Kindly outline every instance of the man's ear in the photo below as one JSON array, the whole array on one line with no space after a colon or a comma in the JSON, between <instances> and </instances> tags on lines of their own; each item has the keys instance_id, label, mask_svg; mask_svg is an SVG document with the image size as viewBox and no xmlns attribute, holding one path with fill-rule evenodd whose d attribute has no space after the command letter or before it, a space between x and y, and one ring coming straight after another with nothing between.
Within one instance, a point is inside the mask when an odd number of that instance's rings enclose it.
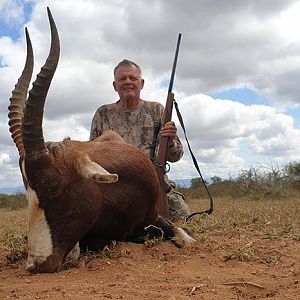
<instances>
[{"instance_id":1,"label":"man's ear","mask_svg":"<svg viewBox=\"0 0 300 300\"><path fill-rule=\"evenodd\" d=\"M117 92L116 84L114 80L113 82L113 86L115 91Z\"/></svg>"},{"instance_id":2,"label":"man's ear","mask_svg":"<svg viewBox=\"0 0 300 300\"><path fill-rule=\"evenodd\" d=\"M141 89L143 89L144 85L144 79L141 79Z\"/></svg>"}]
</instances>

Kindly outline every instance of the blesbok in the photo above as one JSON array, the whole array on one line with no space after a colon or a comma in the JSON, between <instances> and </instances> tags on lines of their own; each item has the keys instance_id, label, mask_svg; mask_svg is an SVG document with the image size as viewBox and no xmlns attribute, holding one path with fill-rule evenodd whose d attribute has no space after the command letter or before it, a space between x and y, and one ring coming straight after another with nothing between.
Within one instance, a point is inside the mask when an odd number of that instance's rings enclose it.
<instances>
[{"instance_id":1,"label":"blesbok","mask_svg":"<svg viewBox=\"0 0 300 300\"><path fill-rule=\"evenodd\" d=\"M26 269L33 272L53 272L59 268L68 254L74 249L78 249L78 241L83 248L95 249L105 242L111 240L126 240L140 233L144 232L144 228L151 226L161 228L167 238L172 239L177 245L182 246L195 241L183 229L175 226L171 223L158 215L159 182L156 171L148 157L135 147L124 142L118 134L110 131L93 141L84 142L67 140L57 143L45 143L42 130L43 110L47 94L58 63L60 49L58 32L49 8L48 13L51 30L51 48L45 64L38 75L27 97L28 86L31 79L33 67L33 53L29 35L26 28L27 53L26 64L10 99L9 112L9 129L20 155L20 168L27 193L29 217L28 226L28 257Z\"/></svg>"}]
</instances>

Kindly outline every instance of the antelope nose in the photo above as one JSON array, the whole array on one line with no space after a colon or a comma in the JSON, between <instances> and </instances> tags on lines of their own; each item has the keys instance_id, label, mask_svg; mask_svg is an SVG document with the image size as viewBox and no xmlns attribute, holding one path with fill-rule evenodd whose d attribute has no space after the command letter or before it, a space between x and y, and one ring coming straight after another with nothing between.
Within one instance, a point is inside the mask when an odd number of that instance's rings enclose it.
<instances>
[{"instance_id":1,"label":"antelope nose","mask_svg":"<svg viewBox=\"0 0 300 300\"><path fill-rule=\"evenodd\" d=\"M33 262L28 262L25 269L27 270L25 271L34 272L37 268L37 264Z\"/></svg>"}]
</instances>

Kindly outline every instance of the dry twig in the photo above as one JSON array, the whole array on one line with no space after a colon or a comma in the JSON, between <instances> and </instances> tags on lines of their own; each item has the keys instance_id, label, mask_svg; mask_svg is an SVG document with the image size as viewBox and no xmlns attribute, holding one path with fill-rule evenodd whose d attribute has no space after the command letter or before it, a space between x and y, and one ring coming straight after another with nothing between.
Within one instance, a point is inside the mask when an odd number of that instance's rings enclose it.
<instances>
[{"instance_id":1,"label":"dry twig","mask_svg":"<svg viewBox=\"0 0 300 300\"><path fill-rule=\"evenodd\" d=\"M225 282L221 284L226 285L241 285L257 287L257 288L264 289L264 287L260 285L253 282L247 281L234 281L230 282Z\"/></svg>"}]
</instances>

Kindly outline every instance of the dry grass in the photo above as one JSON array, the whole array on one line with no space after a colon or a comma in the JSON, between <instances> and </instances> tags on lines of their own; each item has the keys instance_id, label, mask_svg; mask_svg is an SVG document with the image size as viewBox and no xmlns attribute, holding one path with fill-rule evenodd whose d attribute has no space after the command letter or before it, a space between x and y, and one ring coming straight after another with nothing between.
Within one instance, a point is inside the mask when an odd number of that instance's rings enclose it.
<instances>
[{"instance_id":1,"label":"dry grass","mask_svg":"<svg viewBox=\"0 0 300 300\"><path fill-rule=\"evenodd\" d=\"M259 260L267 264L274 264L278 263L282 255L279 250L272 248L272 240L276 239L281 241L290 240L300 241L300 200L299 197L293 199L269 200L254 200L223 198L215 198L215 210L212 215L196 217L187 225L192 228L198 239L210 245L211 249L214 250L214 239L224 239L224 249L225 253L224 258L225 261L236 259L242 261L246 261ZM204 204L205 200L191 199L189 203L193 210L199 209L199 204L201 201L200 210L205 209ZM269 240L270 242L267 250L262 244L264 240ZM218 247L221 244L217 243Z\"/></svg>"},{"instance_id":2,"label":"dry grass","mask_svg":"<svg viewBox=\"0 0 300 300\"><path fill-rule=\"evenodd\" d=\"M193 220L186 225L192 229L199 241L201 241L212 251L221 245L224 250L224 261L236 260L245 261L249 261L258 260L267 264L275 264L279 262L281 255L280 250L272 248L272 242L275 238L278 241L293 240L300 241L300 197L286 199L274 200L258 200L236 199L219 197L215 199L215 209L212 215L206 216L195 216ZM7 209L0 209L0 251L5 254L7 264L13 264L24 259L27 254L26 227L26 209L13 210ZM208 199L187 199L188 203L193 211L206 209L208 203ZM87 260L95 255L103 257L106 256L118 256L115 252L115 248L110 246L109 251L104 249L101 253L94 253L87 257L83 257L82 260ZM145 244L148 247L158 242L147 240ZM267 249L261 244L266 241L270 242Z\"/></svg>"},{"instance_id":3,"label":"dry grass","mask_svg":"<svg viewBox=\"0 0 300 300\"><path fill-rule=\"evenodd\" d=\"M5 253L7 262L12 264L26 257L27 255L27 238L26 234L27 222L27 214L25 209L14 210L6 209L0 209L0 246L1 252Z\"/></svg>"},{"instance_id":4,"label":"dry grass","mask_svg":"<svg viewBox=\"0 0 300 300\"><path fill-rule=\"evenodd\" d=\"M199 218L195 217L191 224L192 226L196 225L196 232L201 234L212 233L215 235L221 234L232 235L241 235L245 232L253 231L262 238L266 238L287 237L295 239L299 239L300 221L300 202L299 198L279 200L256 200L221 198L215 198L215 209L212 215ZM191 199L188 202L193 211L204 209L207 200Z\"/></svg>"},{"instance_id":5,"label":"dry grass","mask_svg":"<svg viewBox=\"0 0 300 300\"><path fill-rule=\"evenodd\" d=\"M27 201L24 193L18 193L14 195L12 195L0 194L0 209L5 209L14 210L27 207Z\"/></svg>"}]
</instances>

